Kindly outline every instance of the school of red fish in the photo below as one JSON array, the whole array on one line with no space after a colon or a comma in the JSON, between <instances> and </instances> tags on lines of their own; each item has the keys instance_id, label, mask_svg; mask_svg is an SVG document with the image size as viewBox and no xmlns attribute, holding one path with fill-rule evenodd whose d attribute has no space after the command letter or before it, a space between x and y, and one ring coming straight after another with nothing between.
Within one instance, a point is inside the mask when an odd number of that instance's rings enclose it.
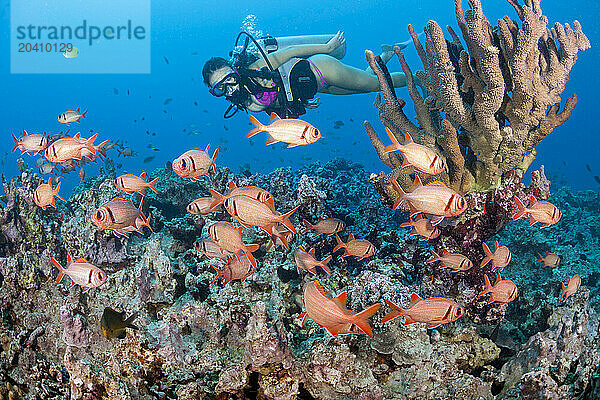
<instances>
[{"instance_id":1,"label":"school of red fish","mask_svg":"<svg viewBox=\"0 0 600 400\"><path fill-rule=\"evenodd\" d=\"M244 229L257 226L272 238L267 250L278 245L290 251L290 242L298 233L289 218L298 207L283 213L277 210L273 196L267 190L254 186L238 186L232 180L225 195L209 188L211 196L198 198L189 203L186 210L192 214L227 213L240 227L224 221L214 223L208 227L208 236L193 245L200 254L225 262L220 268L213 266L216 271L215 283L222 276L224 285L234 280L246 281L260 266L253 255L261 246L243 242ZM417 175L412 192L407 193L393 180L398 195L394 209L405 201L410 211L409 221L400 226L413 228L410 235L418 235L422 241L436 239L441 234L437 226L443 219L459 216L469 207L466 199L438 180L424 185ZM142 211L146 188L158 193L155 187L158 177L148 182L144 171L140 175L124 174L114 180L115 187L129 195L129 199L117 197L97 208L89 217L97 228L111 231L117 236L127 237L132 231L142 234L145 226L153 233L149 218ZM369 320L383 304L377 303L356 314L346 307L347 295L345 291L336 296L330 296L317 278L303 287L304 312L297 317L303 322L308 317L332 335L345 334L373 334ZM337 243L331 254L320 260L315 256L315 250L298 246L292 254L298 270L316 276L321 272L331 275L329 264L334 253L344 250L342 257L354 257L358 262L377 253L375 245L350 233L345 242L338 235L347 228L343 220L328 217L314 224L306 220L301 235L314 231L315 237L335 235ZM110 141L94 145L97 134L85 139L78 133L71 137L60 137L52 141L46 134L24 132L20 139L14 136L14 149L31 155L42 154L52 163L64 164L85 159L93 161L107 154L102 150ZM382 319L384 323L401 316L405 317L404 324L423 323L432 328L455 321L465 313L465 308L452 299L441 297L422 298L413 292L408 307L403 308L389 300L384 300L390 310ZM320 131L302 120L284 120L272 116L270 125L262 125L256 118L249 116L254 127L248 134L247 138L265 130L268 136L267 145L282 141L291 147L313 143L321 137ZM432 149L418 144L407 134L403 145L388 131L392 144L386 147L385 152L400 151L403 157L403 167L411 166L423 173L435 175L446 169L443 158ZM210 156L208 144L205 149L190 149L172 161L172 169L180 178L200 181L216 170L215 161L219 152L218 147ZM52 263L60 270L55 283L60 283L65 275L71 279L71 284L81 286L83 292L103 285L108 278L106 273L83 258L74 261L69 254L65 268L52 257ZM515 213L512 220L528 217L531 225L539 222L545 227L555 224L561 219L561 211L549 202L530 197L528 205L515 196ZM484 273L484 289L477 297L489 294L488 303L506 304L516 299L519 290L512 280L503 278L496 272L494 284ZM446 250L439 254L432 249L429 262L456 273L473 268L474 263L464 255ZM503 271L511 261L512 255L508 247L495 242L493 251L483 242L484 257L478 267L482 269L491 263L490 272ZM54 188L50 179L39 185L32 195L34 203L44 210L50 206L56 208L55 198L66 201L59 196L60 182ZM562 288L560 303L576 292L581 284L581 278L574 274ZM62 112L57 119L60 123L68 124L79 121L87 115L79 109ZM557 267L562 260L557 254L538 255L544 267ZM136 193L142 197L138 206L134 205L133 198Z\"/></svg>"}]
</instances>

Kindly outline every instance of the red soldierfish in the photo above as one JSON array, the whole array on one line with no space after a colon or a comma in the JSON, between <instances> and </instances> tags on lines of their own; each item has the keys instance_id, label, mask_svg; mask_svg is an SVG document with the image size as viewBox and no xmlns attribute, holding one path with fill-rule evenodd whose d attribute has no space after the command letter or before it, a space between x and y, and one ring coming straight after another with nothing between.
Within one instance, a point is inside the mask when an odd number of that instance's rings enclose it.
<instances>
[{"instance_id":1,"label":"red soldierfish","mask_svg":"<svg viewBox=\"0 0 600 400\"><path fill-rule=\"evenodd\" d=\"M86 154L96 154L96 149L93 144L94 140L97 138L97 134L95 134L85 141L83 141L76 137L59 139L55 141L46 148L44 155L50 162L61 163L72 159L81 160L83 151L86 150Z\"/></svg>"},{"instance_id":2,"label":"red soldierfish","mask_svg":"<svg viewBox=\"0 0 600 400\"><path fill-rule=\"evenodd\" d=\"M213 240L224 250L233 253L239 260L239 253L241 252L245 254L252 266L256 267L256 261L251 253L259 249L259 244L250 244L246 245L243 241L241 235L242 227L236 228L228 222L221 221L213 224L208 228L208 232L212 240Z\"/></svg>"},{"instance_id":3,"label":"red soldierfish","mask_svg":"<svg viewBox=\"0 0 600 400\"><path fill-rule=\"evenodd\" d=\"M212 167L213 171L216 172L215 160L219 151L218 147L211 158L208 153L210 143L205 150L197 149L193 149L186 152L173 161L172 168L175 173L181 177L190 179L193 181L199 180L202 176L207 175L210 168Z\"/></svg>"},{"instance_id":4,"label":"red soldierfish","mask_svg":"<svg viewBox=\"0 0 600 400\"><path fill-rule=\"evenodd\" d=\"M301 233L302 235L311 230L315 230L315 237L316 237L322 234L329 235L335 234L340 232L345 229L346 225L344 221L336 218L330 218L326 219L321 219L314 225L305 219L303 221L305 228Z\"/></svg>"},{"instance_id":5,"label":"red soldierfish","mask_svg":"<svg viewBox=\"0 0 600 400\"><path fill-rule=\"evenodd\" d=\"M135 207L132 202L121 198L117 197L106 203L93 212L91 216L92 222L97 226L102 229L112 230L117 236L128 236L129 233L134 231L143 234L142 229L145 225L152 231L149 222L150 216L145 217L142 211L143 197L139 208Z\"/></svg>"},{"instance_id":6,"label":"red soldierfish","mask_svg":"<svg viewBox=\"0 0 600 400\"><path fill-rule=\"evenodd\" d=\"M226 259L231 256L233 256L233 253L229 251L221 249L221 248L212 238L206 238L198 242L197 240L194 244L194 248L200 253L210 258Z\"/></svg>"},{"instance_id":7,"label":"red soldierfish","mask_svg":"<svg viewBox=\"0 0 600 400\"><path fill-rule=\"evenodd\" d=\"M124 191L128 193L136 192L144 196L145 189L149 188L158 194L158 192L154 186L158 180L158 177L148 182L145 181L146 177L146 173L142 172L140 176L138 176L131 174L125 174L120 176L115 179L115 186L119 189Z\"/></svg>"},{"instance_id":8,"label":"red soldierfish","mask_svg":"<svg viewBox=\"0 0 600 400\"><path fill-rule=\"evenodd\" d=\"M412 293L409 307L404 309L386 299L386 304L392 309L382 320L383 323L390 321L400 316L406 316L404 325L416 323L426 323L429 330L443 324L455 321L464 314L464 308L453 300L441 297L436 297L423 299L415 293Z\"/></svg>"},{"instance_id":9,"label":"red soldierfish","mask_svg":"<svg viewBox=\"0 0 600 400\"><path fill-rule=\"evenodd\" d=\"M311 248L308 252L300 245L294 253L294 259L297 266L299 270L303 270L309 272L314 275L316 275L316 268L319 267L323 269L327 275L330 275L330 271L327 265L333 256L330 255L319 262L315 257L315 248Z\"/></svg>"},{"instance_id":10,"label":"red soldierfish","mask_svg":"<svg viewBox=\"0 0 600 400\"><path fill-rule=\"evenodd\" d=\"M73 261L70 255L68 255L67 268L63 268L54 258L51 259L53 264L60 270L56 280L58 285L66 274L72 281L72 285L77 284L83 288L83 293L87 292L89 289L101 286L106 281L107 277L106 273L97 267L91 264L83 258Z\"/></svg>"},{"instance_id":11,"label":"red soldierfish","mask_svg":"<svg viewBox=\"0 0 600 400\"><path fill-rule=\"evenodd\" d=\"M420 178L416 175L414 183L416 187L411 193L405 193L396 180L393 180L393 184L399 194L399 196L394 205L394 209L398 208L401 202L405 201L408 202L412 216L422 212L425 213L440 216L435 220L431 221L433 226L438 224L446 217L456 216L465 211L468 205L466 201L463 197L440 181L435 181L423 186Z\"/></svg>"},{"instance_id":12,"label":"red soldierfish","mask_svg":"<svg viewBox=\"0 0 600 400\"><path fill-rule=\"evenodd\" d=\"M289 251L289 244L294 238L294 233L284 226L284 225L277 223L273 229L273 233L271 236L271 242L267 245L266 250L267 252L274 245L279 245L284 247Z\"/></svg>"},{"instance_id":13,"label":"red soldierfish","mask_svg":"<svg viewBox=\"0 0 600 400\"><path fill-rule=\"evenodd\" d=\"M248 115L254 127L245 137L249 138L262 131L267 132L267 138L266 145L270 145L279 142L289 143L288 148L300 145L307 145L315 142L322 137L320 131L308 123L299 119L280 119L275 113L271 113L271 119L272 123L269 125L262 125L253 115Z\"/></svg>"},{"instance_id":14,"label":"red soldierfish","mask_svg":"<svg viewBox=\"0 0 600 400\"><path fill-rule=\"evenodd\" d=\"M333 299L329 297L318 280L316 280L305 285L303 298L306 312L301 313L298 318L302 320L302 326L307 316L309 317L321 327L326 329L333 336L340 334L366 334L372 337L372 327L367 319L375 314L380 307L382 303L377 303L369 307L362 312L356 313L346 308L347 292L345 291Z\"/></svg>"},{"instance_id":15,"label":"red soldierfish","mask_svg":"<svg viewBox=\"0 0 600 400\"><path fill-rule=\"evenodd\" d=\"M279 214L273 211L268 205L248 196L242 195L238 195L227 198L223 203L226 209L233 219L244 225L251 225L261 228L273 236L275 225L279 223L284 225L288 229L296 234L296 230L289 220L289 217L296 211L299 206L284 214Z\"/></svg>"},{"instance_id":16,"label":"red soldierfish","mask_svg":"<svg viewBox=\"0 0 600 400\"><path fill-rule=\"evenodd\" d=\"M432 257L426 263L432 263L437 261L441 261L440 268L448 268L452 270L451 272L465 271L470 269L473 265L472 261L465 256L459 253L450 253L445 248L441 256L433 250L431 248Z\"/></svg>"},{"instance_id":17,"label":"red soldierfish","mask_svg":"<svg viewBox=\"0 0 600 400\"><path fill-rule=\"evenodd\" d=\"M499 244L496 240L495 245L495 250L493 254L485 242L483 244L483 248L486 255L481 264L481 268L482 268L491 261L493 264L492 271L498 269L501 271L511 262L512 255L509 249L506 245L499 246Z\"/></svg>"},{"instance_id":18,"label":"red soldierfish","mask_svg":"<svg viewBox=\"0 0 600 400\"><path fill-rule=\"evenodd\" d=\"M488 301L488 304L495 302L503 304L511 302L517 297L518 293L517 287L512 280L508 279L502 279L498 272L496 276L496 283L492 286L489 279L487 275L484 275L485 283L485 288L478 296L478 297L488 293L492 293Z\"/></svg>"},{"instance_id":19,"label":"red soldierfish","mask_svg":"<svg viewBox=\"0 0 600 400\"><path fill-rule=\"evenodd\" d=\"M272 211L275 211L274 200L273 196L267 191L261 188L255 186L237 187L233 181L230 181L229 186L230 190L227 195L223 195L212 189L208 189L214 199L211 208L214 208L223 203L229 198L239 195L247 196L267 205Z\"/></svg>"},{"instance_id":20,"label":"red soldierfish","mask_svg":"<svg viewBox=\"0 0 600 400\"><path fill-rule=\"evenodd\" d=\"M80 113L80 108L76 108L78 109L74 111L72 110L68 110L62 113L57 117L57 121L61 123L68 124L74 122L80 123L79 119L81 118L85 118L85 114L87 113L87 109L84 113Z\"/></svg>"},{"instance_id":21,"label":"red soldierfish","mask_svg":"<svg viewBox=\"0 0 600 400\"><path fill-rule=\"evenodd\" d=\"M212 204L215 200L214 197L208 196L210 197L203 197L196 199L189 203L186 209L189 213L197 215L203 215L207 214L211 212L218 212L223 210L221 209L211 209Z\"/></svg>"},{"instance_id":22,"label":"red soldierfish","mask_svg":"<svg viewBox=\"0 0 600 400\"><path fill-rule=\"evenodd\" d=\"M516 195L514 199L517 207L517 211L513 217L513 220L517 220L524 217L528 212L530 220L530 226L538 222L545 224L541 228L545 228L558 222L562 215L561 211L555 206L549 202L545 201L539 201L532 195L530 195L530 200L529 207L526 207Z\"/></svg>"},{"instance_id":23,"label":"red soldierfish","mask_svg":"<svg viewBox=\"0 0 600 400\"><path fill-rule=\"evenodd\" d=\"M66 201L58 195L60 188L61 184L62 183L58 182L56 188L52 188L51 178L49 178L47 183L43 183L38 186L35 191L33 197L34 203L40 207L44 210L49 206L56 208L55 200L54 197L57 197L63 201Z\"/></svg>"},{"instance_id":24,"label":"red soldierfish","mask_svg":"<svg viewBox=\"0 0 600 400\"><path fill-rule=\"evenodd\" d=\"M445 170L443 159L432 149L414 142L409 134L405 132L405 140L404 144L400 144L392 132L386 127L386 131L392 142L392 144L385 147L384 152L400 151L403 156L403 163L401 168L412 166L416 169L422 172L433 175L439 174Z\"/></svg>"},{"instance_id":25,"label":"red soldierfish","mask_svg":"<svg viewBox=\"0 0 600 400\"><path fill-rule=\"evenodd\" d=\"M410 219L411 221L400 224L400 227L412 227L412 230L409 236L416 235L422 236L418 240L429 240L437 238L440 234L440 230L436 227L432 225L430 220L421 216L420 218L414 220Z\"/></svg>"},{"instance_id":26,"label":"red soldierfish","mask_svg":"<svg viewBox=\"0 0 600 400\"><path fill-rule=\"evenodd\" d=\"M13 134L12 136L15 142L12 152L13 152L17 149L21 150L21 154L26 153L31 154L40 154L47 148L48 144L48 138L45 136L37 133L29 134L29 136L24 129L22 139L17 139Z\"/></svg>"},{"instance_id":27,"label":"red soldierfish","mask_svg":"<svg viewBox=\"0 0 600 400\"><path fill-rule=\"evenodd\" d=\"M239 257L230 257L225 265L220 269L214 266L213 267L217 273L217 276L212 280L211 284L218 280L221 275L223 278L223 285L225 285L232 281L237 279L243 282L256 271L256 266L252 264L246 255Z\"/></svg>"},{"instance_id":28,"label":"red soldierfish","mask_svg":"<svg viewBox=\"0 0 600 400\"><path fill-rule=\"evenodd\" d=\"M356 239L352 233L348 236L347 243L343 243L338 235L336 233L336 239L338 243L331 253L334 253L341 249L345 249L345 253L341 257L353 256L357 258L357 261L360 261L365 258L372 256L377 250L377 249L372 243L365 239Z\"/></svg>"},{"instance_id":29,"label":"red soldierfish","mask_svg":"<svg viewBox=\"0 0 600 400\"><path fill-rule=\"evenodd\" d=\"M569 277L568 282L566 286L561 281L562 289L562 293L559 302L561 302L577 292L581 284L581 278L576 274L571 277Z\"/></svg>"},{"instance_id":30,"label":"red soldierfish","mask_svg":"<svg viewBox=\"0 0 600 400\"><path fill-rule=\"evenodd\" d=\"M543 263L542 267L556 267L560 265L561 259L558 255L547 252L545 256L543 256L539 253L538 252L539 258L536 262L541 262Z\"/></svg>"}]
</instances>

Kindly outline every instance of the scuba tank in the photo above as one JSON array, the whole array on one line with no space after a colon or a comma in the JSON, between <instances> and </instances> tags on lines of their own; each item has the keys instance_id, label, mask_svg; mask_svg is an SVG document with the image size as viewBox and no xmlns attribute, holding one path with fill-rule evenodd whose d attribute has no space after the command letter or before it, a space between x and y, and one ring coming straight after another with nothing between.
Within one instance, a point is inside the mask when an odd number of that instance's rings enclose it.
<instances>
[{"instance_id":1,"label":"scuba tank","mask_svg":"<svg viewBox=\"0 0 600 400\"><path fill-rule=\"evenodd\" d=\"M267 36L257 39L243 30L237 37L234 44L234 49L238 47L242 35L246 37L240 51L229 53L234 59L233 65L236 70L244 73L239 74L246 92L252 94L261 89L252 78L272 79L281 90L278 90L277 98L280 105L278 109L270 110L283 118L294 118L305 113L304 103L313 98L317 90L316 83L311 84L310 79L292 70L297 63L301 63L305 74L312 74L307 60L299 58L293 58L274 70L266 55L289 46L307 44L325 44L335 36L334 34L278 37ZM247 51L250 41L254 44L256 49L267 65L261 71L252 70L245 68L259 57ZM246 110L242 101L234 101L227 109L224 114L224 118L230 118L240 110ZM344 58L346 50L345 44L328 54L338 59ZM295 93L291 85L292 80L297 83ZM270 112L267 108L265 111Z\"/></svg>"},{"instance_id":2,"label":"scuba tank","mask_svg":"<svg viewBox=\"0 0 600 400\"><path fill-rule=\"evenodd\" d=\"M271 53L280 49L294 45L315 44L325 44L335 36L335 34L324 34L320 35L287 36L281 37L265 36L256 40L267 53ZM331 53L328 54L339 60L345 56L346 50L346 45L344 42L344 45L339 47Z\"/></svg>"}]
</instances>

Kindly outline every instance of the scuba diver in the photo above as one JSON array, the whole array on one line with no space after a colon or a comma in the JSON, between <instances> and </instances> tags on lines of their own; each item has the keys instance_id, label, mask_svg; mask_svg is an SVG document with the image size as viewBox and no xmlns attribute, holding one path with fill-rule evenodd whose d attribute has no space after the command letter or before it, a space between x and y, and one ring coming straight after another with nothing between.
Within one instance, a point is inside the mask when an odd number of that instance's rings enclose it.
<instances>
[{"instance_id":1,"label":"scuba diver","mask_svg":"<svg viewBox=\"0 0 600 400\"><path fill-rule=\"evenodd\" d=\"M369 67L364 71L338 61L345 56L346 44L342 31L332 35L315 35L275 38L268 36L256 40L246 32L241 32L237 38L234 48L239 48L238 44L243 34L247 37L241 51L229 53L233 58L229 61L221 57L213 57L206 62L202 71L203 79L211 94L217 97L225 97L231 104L224 114L224 118L230 118L238 111L275 113L281 118L296 118L306 112L306 108L317 108L320 104L319 98L315 99L316 92L341 95L376 92L380 90L379 80ZM406 86L406 79L404 73L394 71L391 75L394 87ZM381 57L386 64L394 55L393 46L383 45ZM247 49L251 40L254 45L254 53ZM407 46L408 42L396 44L402 48Z\"/></svg>"}]
</instances>

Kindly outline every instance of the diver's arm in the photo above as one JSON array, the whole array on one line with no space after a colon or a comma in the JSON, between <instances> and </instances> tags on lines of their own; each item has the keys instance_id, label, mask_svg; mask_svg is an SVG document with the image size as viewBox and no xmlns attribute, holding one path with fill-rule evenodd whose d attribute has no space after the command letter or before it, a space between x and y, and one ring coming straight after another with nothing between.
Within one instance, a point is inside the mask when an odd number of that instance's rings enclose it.
<instances>
[{"instance_id":1,"label":"diver's arm","mask_svg":"<svg viewBox=\"0 0 600 400\"><path fill-rule=\"evenodd\" d=\"M345 43L345 39L343 36L343 32L339 32L325 44L315 44L293 45L274 52L266 56L274 69L277 69L283 64L293 58L298 57L308 57L317 54L327 54L333 51ZM260 58L249 66L251 69L259 69L268 66L263 58Z\"/></svg>"}]
</instances>

